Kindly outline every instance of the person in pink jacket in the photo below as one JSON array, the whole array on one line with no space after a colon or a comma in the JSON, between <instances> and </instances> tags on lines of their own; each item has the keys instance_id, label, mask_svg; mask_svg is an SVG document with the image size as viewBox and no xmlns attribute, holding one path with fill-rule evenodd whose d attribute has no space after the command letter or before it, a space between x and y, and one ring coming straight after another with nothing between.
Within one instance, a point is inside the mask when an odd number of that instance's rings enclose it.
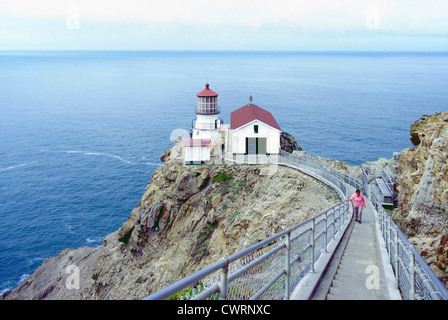
<instances>
[{"instance_id":1,"label":"person in pink jacket","mask_svg":"<svg viewBox=\"0 0 448 320\"><path fill-rule=\"evenodd\" d=\"M361 224L363 207L366 207L366 204L364 196L361 193L359 189L357 189L354 194L350 197L349 201L350 201L354 204L355 221L357 221Z\"/></svg>"}]
</instances>

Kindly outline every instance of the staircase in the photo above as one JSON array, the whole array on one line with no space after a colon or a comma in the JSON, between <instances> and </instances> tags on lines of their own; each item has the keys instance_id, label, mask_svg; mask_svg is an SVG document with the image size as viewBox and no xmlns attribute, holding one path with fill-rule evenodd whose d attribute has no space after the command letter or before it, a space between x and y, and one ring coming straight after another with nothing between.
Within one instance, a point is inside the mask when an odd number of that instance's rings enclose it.
<instances>
[{"instance_id":1,"label":"staircase","mask_svg":"<svg viewBox=\"0 0 448 320\"><path fill-rule=\"evenodd\" d=\"M372 209L369 205L363 212L362 223L354 222L350 237L348 241L326 297L326 300L385 300L389 299L387 292L387 285L384 274L377 242L375 220Z\"/></svg>"}]
</instances>

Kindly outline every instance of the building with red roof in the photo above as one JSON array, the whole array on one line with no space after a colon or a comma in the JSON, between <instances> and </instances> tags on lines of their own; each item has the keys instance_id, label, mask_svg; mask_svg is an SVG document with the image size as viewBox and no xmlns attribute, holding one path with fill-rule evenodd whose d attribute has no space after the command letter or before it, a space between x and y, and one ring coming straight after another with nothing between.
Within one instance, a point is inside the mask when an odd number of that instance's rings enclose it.
<instances>
[{"instance_id":1,"label":"building with red roof","mask_svg":"<svg viewBox=\"0 0 448 320\"><path fill-rule=\"evenodd\" d=\"M231 113L230 130L230 137L229 141L231 144L231 150L233 154L279 154L280 150L280 141L281 129L274 117L270 112L254 104L251 96L248 104L236 110Z\"/></svg>"},{"instance_id":2,"label":"building with red roof","mask_svg":"<svg viewBox=\"0 0 448 320\"><path fill-rule=\"evenodd\" d=\"M232 112L231 115L231 124L230 129L234 130L243 126L253 121L257 120L278 130L281 131L281 129L272 114L268 111L257 106L253 104L249 104L244 106L239 109Z\"/></svg>"}]
</instances>

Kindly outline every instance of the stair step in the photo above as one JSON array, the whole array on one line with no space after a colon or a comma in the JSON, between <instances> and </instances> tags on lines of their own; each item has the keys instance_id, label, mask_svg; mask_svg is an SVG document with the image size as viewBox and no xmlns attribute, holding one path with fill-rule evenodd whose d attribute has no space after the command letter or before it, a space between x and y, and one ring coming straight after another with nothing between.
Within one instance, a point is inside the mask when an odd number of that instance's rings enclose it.
<instances>
[{"instance_id":1,"label":"stair step","mask_svg":"<svg viewBox=\"0 0 448 320\"><path fill-rule=\"evenodd\" d=\"M376 297L375 292L371 291L367 291L362 289L356 289L338 288L334 288L332 287L329 292L326 299L329 300L372 300L376 299Z\"/></svg>"},{"instance_id":2,"label":"stair step","mask_svg":"<svg viewBox=\"0 0 448 320\"><path fill-rule=\"evenodd\" d=\"M376 299L376 293L366 288L365 283L368 276L365 271L367 266L374 263L370 257L369 250L372 250L372 247L366 244L352 241L349 246L347 246L342 256L337 270L335 274L330 288L326 298L328 300L369 300Z\"/></svg>"},{"instance_id":3,"label":"stair step","mask_svg":"<svg viewBox=\"0 0 448 320\"><path fill-rule=\"evenodd\" d=\"M378 299L377 290L372 289L370 290L365 287L365 282L361 282L354 285L349 285L343 280L334 279L331 287L327 296L327 300L373 300Z\"/></svg>"},{"instance_id":4,"label":"stair step","mask_svg":"<svg viewBox=\"0 0 448 320\"><path fill-rule=\"evenodd\" d=\"M355 272L343 271L344 272L339 272L335 275L334 280L336 280L342 283L351 284L351 283L355 284L365 283L366 277L367 275L364 273Z\"/></svg>"}]
</instances>

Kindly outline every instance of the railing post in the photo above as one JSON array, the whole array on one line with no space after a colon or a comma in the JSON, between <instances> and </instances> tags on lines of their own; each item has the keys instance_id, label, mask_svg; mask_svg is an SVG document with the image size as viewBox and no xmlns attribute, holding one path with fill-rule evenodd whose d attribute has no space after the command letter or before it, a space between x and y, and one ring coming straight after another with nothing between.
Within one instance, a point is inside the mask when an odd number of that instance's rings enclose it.
<instances>
[{"instance_id":1,"label":"railing post","mask_svg":"<svg viewBox=\"0 0 448 320\"><path fill-rule=\"evenodd\" d=\"M291 232L288 232L286 236L285 243L286 247L285 260L285 300L289 300L290 294L290 251L291 241L290 243L291 236Z\"/></svg>"},{"instance_id":2,"label":"railing post","mask_svg":"<svg viewBox=\"0 0 448 320\"><path fill-rule=\"evenodd\" d=\"M398 230L395 230L395 266L396 284L396 288L400 287L399 286L399 249L398 234Z\"/></svg>"},{"instance_id":3,"label":"railing post","mask_svg":"<svg viewBox=\"0 0 448 320\"><path fill-rule=\"evenodd\" d=\"M338 221L337 230L341 230L340 229L342 223L341 218L341 210L339 209L341 209L338 205L337 210ZM336 231L335 231L336 233L338 232Z\"/></svg>"},{"instance_id":4,"label":"railing post","mask_svg":"<svg viewBox=\"0 0 448 320\"><path fill-rule=\"evenodd\" d=\"M389 238L389 232L388 221L389 220L385 219L385 223L384 225L385 229L384 233L384 237L386 248L388 252L389 259L390 259L390 255Z\"/></svg>"},{"instance_id":5,"label":"railing post","mask_svg":"<svg viewBox=\"0 0 448 320\"><path fill-rule=\"evenodd\" d=\"M225 300L227 299L228 289L228 268L229 264L227 260L223 258L223 259L226 263L224 267L222 268L221 269L220 279L220 283L219 285L220 291L219 300Z\"/></svg>"},{"instance_id":6,"label":"railing post","mask_svg":"<svg viewBox=\"0 0 448 320\"><path fill-rule=\"evenodd\" d=\"M412 251L412 244L410 247L409 245L410 263L410 267L409 265L410 273L410 285L409 300L415 300L415 257Z\"/></svg>"},{"instance_id":7,"label":"railing post","mask_svg":"<svg viewBox=\"0 0 448 320\"><path fill-rule=\"evenodd\" d=\"M312 221L312 241L311 245L312 251L312 257L311 255L312 261L312 273L315 273L315 218L313 218Z\"/></svg>"},{"instance_id":8,"label":"railing post","mask_svg":"<svg viewBox=\"0 0 448 320\"><path fill-rule=\"evenodd\" d=\"M344 211L344 222L348 220L349 214L349 206L347 201L345 201L343 205Z\"/></svg>"},{"instance_id":9,"label":"railing post","mask_svg":"<svg viewBox=\"0 0 448 320\"><path fill-rule=\"evenodd\" d=\"M347 199L346 204L346 211L348 216L347 217L347 218L350 222L353 216L353 213L351 209L351 204Z\"/></svg>"},{"instance_id":10,"label":"railing post","mask_svg":"<svg viewBox=\"0 0 448 320\"><path fill-rule=\"evenodd\" d=\"M332 238L335 239L336 237L336 229L337 231L336 223L337 223L335 210L333 206L332 210L333 220L333 231Z\"/></svg>"},{"instance_id":11,"label":"railing post","mask_svg":"<svg viewBox=\"0 0 448 320\"><path fill-rule=\"evenodd\" d=\"M334 208L333 211L335 219L334 228L334 237L336 240L336 233L338 233L338 231L341 225L341 219L340 215L339 208Z\"/></svg>"},{"instance_id":12,"label":"railing post","mask_svg":"<svg viewBox=\"0 0 448 320\"><path fill-rule=\"evenodd\" d=\"M333 211L334 226L334 230L333 234L334 238L336 238L336 234L339 227L339 219L337 210L334 206Z\"/></svg>"},{"instance_id":13,"label":"railing post","mask_svg":"<svg viewBox=\"0 0 448 320\"><path fill-rule=\"evenodd\" d=\"M328 243L327 233L328 229L327 218L328 211L326 211L325 214L324 218L325 222L324 240L325 242L325 253L329 252L328 251L327 245Z\"/></svg>"},{"instance_id":14,"label":"railing post","mask_svg":"<svg viewBox=\"0 0 448 320\"><path fill-rule=\"evenodd\" d=\"M389 261L392 261L392 254L391 245L392 247L391 240L391 226L390 219L387 219L387 223L388 237L387 236L388 240L387 240L389 251Z\"/></svg>"}]
</instances>

